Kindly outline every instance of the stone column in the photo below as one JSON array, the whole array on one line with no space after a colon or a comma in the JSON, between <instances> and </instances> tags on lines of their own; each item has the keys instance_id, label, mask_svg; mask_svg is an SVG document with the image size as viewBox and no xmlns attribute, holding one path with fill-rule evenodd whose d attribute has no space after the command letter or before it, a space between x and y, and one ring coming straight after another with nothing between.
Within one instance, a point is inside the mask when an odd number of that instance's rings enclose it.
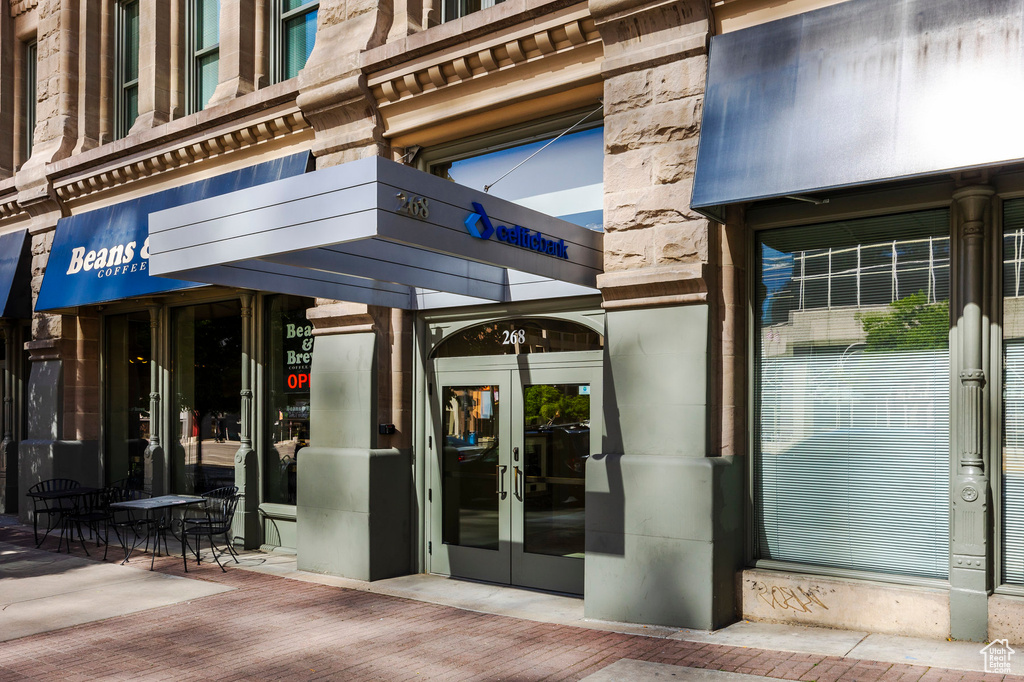
<instances>
[{"instance_id":1,"label":"stone column","mask_svg":"<svg viewBox=\"0 0 1024 682\"><path fill-rule=\"evenodd\" d=\"M256 56L255 52L256 38L256 15L255 0L221 0L219 51L219 70L218 85L207 105L212 106L251 92L255 89Z\"/></svg>"},{"instance_id":2,"label":"stone column","mask_svg":"<svg viewBox=\"0 0 1024 682\"><path fill-rule=\"evenodd\" d=\"M98 146L100 138L101 92L102 80L105 76L103 47L107 39L107 31L103 30L103 3L95 0L80 0L79 35L81 49L79 53L78 110L78 139L74 153L83 152Z\"/></svg>"},{"instance_id":3,"label":"stone column","mask_svg":"<svg viewBox=\"0 0 1024 682\"><path fill-rule=\"evenodd\" d=\"M140 36L139 43L138 116L130 131L132 133L162 125L170 120L171 72L167 65L171 64L172 6L177 3L166 0L140 0L139 11Z\"/></svg>"},{"instance_id":4,"label":"stone column","mask_svg":"<svg viewBox=\"0 0 1024 682\"><path fill-rule=\"evenodd\" d=\"M99 126L98 131L100 144L104 144L113 140L114 121L113 90L114 84L113 79L115 40L114 4L117 0L100 0L100 28L101 34L99 38L99 73L95 76L98 81L98 110ZM91 58L96 61L95 56Z\"/></svg>"},{"instance_id":5,"label":"stone column","mask_svg":"<svg viewBox=\"0 0 1024 682\"><path fill-rule=\"evenodd\" d=\"M240 430L240 446L235 455L235 484L239 490L240 498L236 513L234 526L236 538L241 537L246 549L258 548L261 543L259 520L259 503L260 499L258 458L252 447L252 417L253 413L252 366L252 354L253 294L249 292L241 293L242 354L240 406L241 425Z\"/></svg>"},{"instance_id":6,"label":"stone column","mask_svg":"<svg viewBox=\"0 0 1024 682\"><path fill-rule=\"evenodd\" d=\"M991 228L991 200L995 190L985 185L961 188L953 194L957 229L954 237L959 243L957 344L955 362L959 388L953 404L953 461L950 493L952 506L951 525L950 604L951 636L956 639L982 642L988 639L988 596L991 590L989 539L992 527L989 478L985 459L989 446L989 431L985 428L988 412L987 405L985 344L987 249Z\"/></svg>"},{"instance_id":7,"label":"stone column","mask_svg":"<svg viewBox=\"0 0 1024 682\"><path fill-rule=\"evenodd\" d=\"M736 282L740 274L733 253L741 236L709 222L688 208L699 133L710 26L707 3L699 1L590 0L590 10L604 42L604 274L598 277L606 315L604 398L605 437L602 454L587 461L585 614L592 618L710 629L734 621L736 571L742 566L743 528L742 498L743 454L725 424L745 398L735 391L735 378L708 377L709 368L735 369L735 348L726 349L723 324L738 325Z\"/></svg>"},{"instance_id":8,"label":"stone column","mask_svg":"<svg viewBox=\"0 0 1024 682\"><path fill-rule=\"evenodd\" d=\"M296 101L303 114L313 127L316 137L312 147L319 169L373 155L389 156L389 146L384 138L381 119L359 64L359 56L362 51L384 44L392 22L393 0L323 0L319 5L317 39L309 59L299 74L300 93Z\"/></svg>"},{"instance_id":9,"label":"stone column","mask_svg":"<svg viewBox=\"0 0 1024 682\"><path fill-rule=\"evenodd\" d=\"M32 232L54 229L62 209L56 199L50 179L47 175L47 165L70 155L78 139L79 0L40 0L37 9L39 20L37 38L38 81L37 85L36 122L32 155L21 167L15 177L18 191L18 202L33 218Z\"/></svg>"},{"instance_id":10,"label":"stone column","mask_svg":"<svg viewBox=\"0 0 1024 682\"><path fill-rule=\"evenodd\" d=\"M14 172L15 88L16 73L15 62L15 52L14 21L10 13L10 4L8 0L0 0L0 140L5 141L0 146L0 178L10 177Z\"/></svg>"},{"instance_id":11,"label":"stone column","mask_svg":"<svg viewBox=\"0 0 1024 682\"><path fill-rule=\"evenodd\" d=\"M144 454L144 490L153 496L168 493L165 474L166 463L160 435L162 421L161 394L159 388L161 360L159 350L159 321L160 307L155 305L149 307L151 334L150 367L150 439Z\"/></svg>"}]
</instances>

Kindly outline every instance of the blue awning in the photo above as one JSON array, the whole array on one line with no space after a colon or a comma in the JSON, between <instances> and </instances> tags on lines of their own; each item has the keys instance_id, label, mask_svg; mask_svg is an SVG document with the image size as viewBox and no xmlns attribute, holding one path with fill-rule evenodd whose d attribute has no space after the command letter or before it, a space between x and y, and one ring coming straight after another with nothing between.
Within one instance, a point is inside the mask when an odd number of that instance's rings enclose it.
<instances>
[{"instance_id":1,"label":"blue awning","mask_svg":"<svg viewBox=\"0 0 1024 682\"><path fill-rule=\"evenodd\" d=\"M30 240L26 229L0 235L0 318L28 318L31 314L30 269L31 265Z\"/></svg>"},{"instance_id":2,"label":"blue awning","mask_svg":"<svg viewBox=\"0 0 1024 682\"><path fill-rule=\"evenodd\" d=\"M142 297L205 285L200 283L150 276L148 219L151 213L222 195L305 173L310 168L311 158L307 151L196 182L59 220L36 308L37 311L59 310L129 298Z\"/></svg>"},{"instance_id":3,"label":"blue awning","mask_svg":"<svg viewBox=\"0 0 1024 682\"><path fill-rule=\"evenodd\" d=\"M1024 128L1019 121L1024 89L1024 0L850 0L814 11L717 36L712 39L691 208L721 221L726 205L779 197L798 196L829 190L1024 161Z\"/></svg>"}]
</instances>

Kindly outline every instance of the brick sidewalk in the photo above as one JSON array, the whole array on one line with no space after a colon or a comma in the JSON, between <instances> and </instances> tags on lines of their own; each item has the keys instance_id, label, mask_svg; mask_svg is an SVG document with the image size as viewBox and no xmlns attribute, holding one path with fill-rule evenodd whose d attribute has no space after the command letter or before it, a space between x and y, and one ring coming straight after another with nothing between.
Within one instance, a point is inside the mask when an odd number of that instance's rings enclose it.
<instances>
[{"instance_id":1,"label":"brick sidewalk","mask_svg":"<svg viewBox=\"0 0 1024 682\"><path fill-rule=\"evenodd\" d=\"M97 679L198 680L578 680L623 658L800 680L876 682L1024 681L1024 677L994 675L635 636L491 615L360 591L324 586L232 568L223 574L215 565L191 566L188 577L225 584L237 589L197 600L0 643L0 680L90 680ZM31 533L20 527L0 527L0 540L32 547ZM180 557L157 558L156 569L167 574L184 575ZM43 548L56 545L49 539Z\"/></svg>"}]
</instances>

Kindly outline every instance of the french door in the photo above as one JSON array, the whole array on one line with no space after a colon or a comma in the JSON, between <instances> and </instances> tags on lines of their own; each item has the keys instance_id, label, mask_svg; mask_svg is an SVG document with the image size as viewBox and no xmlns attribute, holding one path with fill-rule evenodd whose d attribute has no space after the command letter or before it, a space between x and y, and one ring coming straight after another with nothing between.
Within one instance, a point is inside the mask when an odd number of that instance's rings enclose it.
<instances>
[{"instance_id":1,"label":"french door","mask_svg":"<svg viewBox=\"0 0 1024 682\"><path fill-rule=\"evenodd\" d=\"M431 571L460 577L579 594L583 592L585 497L585 468L587 458L600 449L600 370L599 353L566 353L575 360L530 357L477 359L469 369L465 359L437 359L430 391L433 432L429 438L431 469L428 559Z\"/></svg>"}]
</instances>

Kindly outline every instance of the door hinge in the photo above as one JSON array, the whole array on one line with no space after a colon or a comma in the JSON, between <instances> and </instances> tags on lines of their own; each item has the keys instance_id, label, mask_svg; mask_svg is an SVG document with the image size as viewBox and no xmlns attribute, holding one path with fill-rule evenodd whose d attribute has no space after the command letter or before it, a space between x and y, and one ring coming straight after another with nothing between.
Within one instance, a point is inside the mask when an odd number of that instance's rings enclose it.
<instances>
[{"instance_id":1,"label":"door hinge","mask_svg":"<svg viewBox=\"0 0 1024 682\"><path fill-rule=\"evenodd\" d=\"M428 436L428 449L431 449L432 451L432 436Z\"/></svg>"},{"instance_id":2,"label":"door hinge","mask_svg":"<svg viewBox=\"0 0 1024 682\"><path fill-rule=\"evenodd\" d=\"M428 554L431 554L432 556L432 542L428 542Z\"/></svg>"},{"instance_id":3,"label":"door hinge","mask_svg":"<svg viewBox=\"0 0 1024 682\"><path fill-rule=\"evenodd\" d=\"M432 489L428 489L428 502L432 502Z\"/></svg>"}]
</instances>

